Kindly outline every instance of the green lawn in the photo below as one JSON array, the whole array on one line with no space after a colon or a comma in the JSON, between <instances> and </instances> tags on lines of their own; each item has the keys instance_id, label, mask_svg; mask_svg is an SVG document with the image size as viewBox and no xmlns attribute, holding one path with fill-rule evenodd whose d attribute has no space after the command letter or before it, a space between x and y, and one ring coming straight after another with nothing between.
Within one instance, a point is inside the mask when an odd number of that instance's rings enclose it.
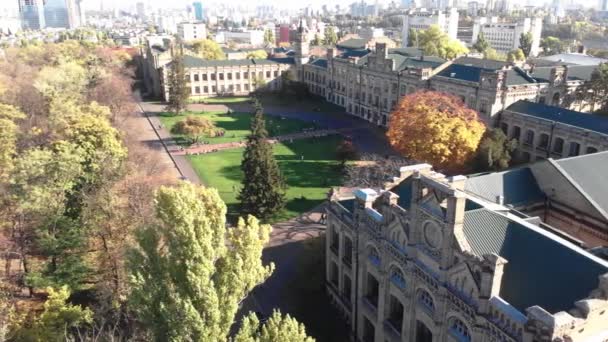
<instances>
[{"instance_id":1,"label":"green lawn","mask_svg":"<svg viewBox=\"0 0 608 342\"><path fill-rule=\"evenodd\" d=\"M325 113L343 113L345 109L316 96L312 96L308 98L297 99L292 96L282 96L275 94L265 94L259 97L263 106L289 106L291 107L296 106L300 109L308 111L317 111Z\"/></svg>"},{"instance_id":2,"label":"green lawn","mask_svg":"<svg viewBox=\"0 0 608 342\"><path fill-rule=\"evenodd\" d=\"M244 140L249 133L251 113L234 113L228 114L224 112L192 112L185 115L175 116L169 113L161 113L160 119L164 127L170 130L176 122L183 120L188 115L201 116L215 123L216 127L225 131L225 135L221 137L206 138L202 140L208 141L212 144L239 141ZM278 117L266 115L265 118L266 122L266 126L270 136L275 136L298 132L305 128L313 128L316 126L312 123L293 119L282 119ZM179 135L174 135L176 142L181 145L189 145L188 141Z\"/></svg>"},{"instance_id":3,"label":"green lawn","mask_svg":"<svg viewBox=\"0 0 608 342\"><path fill-rule=\"evenodd\" d=\"M278 144L274 145L274 154L285 177L288 185L286 208L272 220L276 222L292 218L311 209L326 199L326 194L330 187L340 185L341 177L339 162L335 159L335 148L342 138L338 136L329 136L316 139L297 140L292 143ZM236 197L238 193L242 176L240 166L243 149L231 149L208 154L188 157L198 175L205 184L218 189L222 198L229 207L229 216L236 217L238 208ZM305 160L300 160L303 154Z\"/></svg>"},{"instance_id":4,"label":"green lawn","mask_svg":"<svg viewBox=\"0 0 608 342\"><path fill-rule=\"evenodd\" d=\"M194 100L193 103L204 103L214 104L235 103L240 103L249 101L252 99L249 97L208 97L210 98L206 98L198 100Z\"/></svg>"}]
</instances>

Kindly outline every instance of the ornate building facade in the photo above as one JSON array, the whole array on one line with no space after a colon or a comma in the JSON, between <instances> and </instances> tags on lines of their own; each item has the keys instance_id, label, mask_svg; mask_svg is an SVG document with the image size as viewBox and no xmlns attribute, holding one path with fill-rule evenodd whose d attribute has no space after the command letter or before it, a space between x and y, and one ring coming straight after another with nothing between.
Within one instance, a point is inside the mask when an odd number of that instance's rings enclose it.
<instances>
[{"instance_id":1,"label":"ornate building facade","mask_svg":"<svg viewBox=\"0 0 608 342\"><path fill-rule=\"evenodd\" d=\"M508 207L473 194L466 187L468 178L461 176L448 178L432 171L431 166L424 164L405 167L400 170L400 175L385 185L385 190L360 189L347 193L333 192L327 211L326 257L327 291L350 325L353 339L366 342L490 341L605 341L608 337L608 263L594 256L537 224L530 218Z\"/></svg>"}]
</instances>

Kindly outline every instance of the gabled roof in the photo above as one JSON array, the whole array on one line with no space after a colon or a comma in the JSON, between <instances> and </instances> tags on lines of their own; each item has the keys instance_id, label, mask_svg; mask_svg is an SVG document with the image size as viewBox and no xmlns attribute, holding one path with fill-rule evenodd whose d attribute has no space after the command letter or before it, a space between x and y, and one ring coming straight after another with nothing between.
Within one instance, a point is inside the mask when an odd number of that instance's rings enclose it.
<instances>
[{"instance_id":1,"label":"gabled roof","mask_svg":"<svg viewBox=\"0 0 608 342\"><path fill-rule=\"evenodd\" d=\"M598 284L598 277L608 271L608 262L603 261L568 242L556 236L522 220L504 215L484 208L465 212L464 225L464 233L473 253L480 256L486 254L495 253L509 261L505 266L499 296L523 313L527 308L537 305L552 313L570 310L576 301L586 298Z\"/></svg>"},{"instance_id":2,"label":"gabled roof","mask_svg":"<svg viewBox=\"0 0 608 342\"><path fill-rule=\"evenodd\" d=\"M513 112L528 115L547 120L561 123L604 134L608 134L608 117L574 111L558 107L528 101L524 100L520 100L509 106L506 110Z\"/></svg>"},{"instance_id":3,"label":"gabled roof","mask_svg":"<svg viewBox=\"0 0 608 342\"><path fill-rule=\"evenodd\" d=\"M603 181L608 173L608 151L551 161L557 168L587 199L607 220L608 218L608 182Z\"/></svg>"},{"instance_id":4,"label":"gabled roof","mask_svg":"<svg viewBox=\"0 0 608 342\"><path fill-rule=\"evenodd\" d=\"M470 176L466 181L465 190L478 196L488 201L496 203L497 198L501 196L505 205L521 206L539 202L544 200L545 196L538 185L534 176L528 167L523 167L515 169L479 175Z\"/></svg>"}]
</instances>

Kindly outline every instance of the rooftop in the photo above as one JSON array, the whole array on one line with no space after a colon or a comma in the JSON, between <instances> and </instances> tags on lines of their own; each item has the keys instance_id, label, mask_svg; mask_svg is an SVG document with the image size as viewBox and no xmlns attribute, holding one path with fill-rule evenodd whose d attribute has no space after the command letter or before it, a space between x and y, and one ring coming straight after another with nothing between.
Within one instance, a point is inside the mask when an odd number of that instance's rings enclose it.
<instances>
[{"instance_id":1,"label":"rooftop","mask_svg":"<svg viewBox=\"0 0 608 342\"><path fill-rule=\"evenodd\" d=\"M468 178L466 182L465 190L488 201L496 203L498 198L502 196L503 204L517 206L535 203L544 200L545 196L539 187L533 174L527 166L515 169L478 175L473 175Z\"/></svg>"},{"instance_id":2,"label":"rooftop","mask_svg":"<svg viewBox=\"0 0 608 342\"><path fill-rule=\"evenodd\" d=\"M558 122L564 124L578 127L603 134L608 134L608 117L579 112L558 107L523 100L519 100L506 109L509 111L536 117L542 119Z\"/></svg>"},{"instance_id":3,"label":"rooftop","mask_svg":"<svg viewBox=\"0 0 608 342\"><path fill-rule=\"evenodd\" d=\"M473 252L479 256L494 253L509 261L505 266L499 296L523 313L527 308L537 305L552 313L571 310L575 302L587 297L598 284L598 277L608 271L608 263L590 254L568 242L529 223L483 208L465 212L464 225L464 234Z\"/></svg>"},{"instance_id":4,"label":"rooftop","mask_svg":"<svg viewBox=\"0 0 608 342\"><path fill-rule=\"evenodd\" d=\"M184 64L186 68L216 67L217 66L240 66L253 65L276 64L294 64L293 58L280 58L258 59L248 59L226 60L208 60L188 55L184 55Z\"/></svg>"},{"instance_id":5,"label":"rooftop","mask_svg":"<svg viewBox=\"0 0 608 342\"><path fill-rule=\"evenodd\" d=\"M336 44L336 47L343 49L365 49L367 46L368 41L367 39L359 38L352 38L343 41Z\"/></svg>"},{"instance_id":6,"label":"rooftop","mask_svg":"<svg viewBox=\"0 0 608 342\"><path fill-rule=\"evenodd\" d=\"M592 66L596 66L602 63L608 62L608 59L600 58L584 54L578 53L564 53L548 56L538 58L540 59L555 62L561 62L571 64Z\"/></svg>"}]
</instances>

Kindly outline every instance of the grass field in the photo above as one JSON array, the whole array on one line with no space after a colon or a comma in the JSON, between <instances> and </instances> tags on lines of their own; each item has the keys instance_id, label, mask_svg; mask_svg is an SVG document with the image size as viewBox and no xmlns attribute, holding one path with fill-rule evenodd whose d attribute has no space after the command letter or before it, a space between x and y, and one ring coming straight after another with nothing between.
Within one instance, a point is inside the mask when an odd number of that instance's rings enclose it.
<instances>
[{"instance_id":1,"label":"grass field","mask_svg":"<svg viewBox=\"0 0 608 342\"><path fill-rule=\"evenodd\" d=\"M252 99L249 97L211 97L207 98L193 101L192 103L202 103L217 104L221 104L240 103L249 101Z\"/></svg>"},{"instance_id":2,"label":"grass field","mask_svg":"<svg viewBox=\"0 0 608 342\"><path fill-rule=\"evenodd\" d=\"M323 201L329 188L340 184L341 180L340 167L335 155L336 146L342 139L338 136L330 136L317 139L296 140L292 143L274 145L274 154L288 184L286 208L272 220L276 222L292 218L311 209ZM238 193L242 176L240 165L243 149L231 149L208 154L188 157L195 170L203 182L209 186L217 188L229 209L229 216L234 217L238 214L237 202L236 198ZM305 160L300 160L303 155Z\"/></svg>"},{"instance_id":3,"label":"grass field","mask_svg":"<svg viewBox=\"0 0 608 342\"><path fill-rule=\"evenodd\" d=\"M234 113L228 114L224 112L193 112L185 115L175 116L169 113L161 113L160 119L164 127L170 130L176 122L183 120L188 115L201 116L213 122L217 128L222 129L226 132L223 137L204 138L203 140L208 141L212 144L231 142L244 140L249 133L251 113ZM316 126L312 123L293 119L281 119L280 117L265 115L266 127L270 136L275 136L298 132L305 128L313 128ZM189 145L189 143L183 136L177 135L173 135L177 143L181 145Z\"/></svg>"}]
</instances>

